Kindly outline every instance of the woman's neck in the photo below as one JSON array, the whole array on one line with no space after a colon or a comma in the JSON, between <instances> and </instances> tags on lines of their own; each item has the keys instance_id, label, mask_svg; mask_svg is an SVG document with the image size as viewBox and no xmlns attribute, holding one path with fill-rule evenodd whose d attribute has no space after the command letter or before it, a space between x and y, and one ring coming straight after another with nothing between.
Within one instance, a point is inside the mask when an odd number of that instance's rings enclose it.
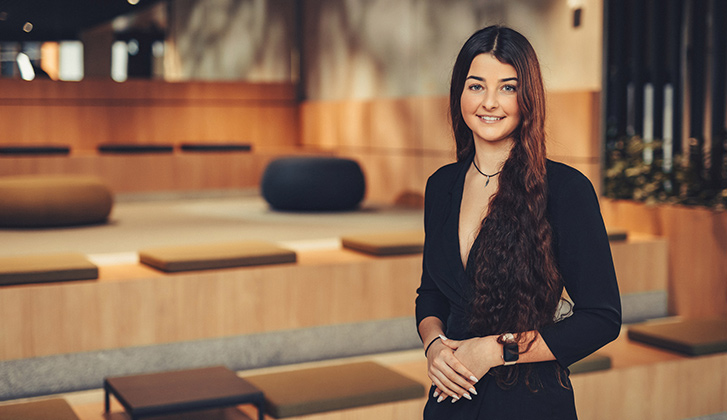
<instances>
[{"instance_id":1,"label":"woman's neck","mask_svg":"<svg viewBox=\"0 0 727 420\"><path fill-rule=\"evenodd\" d=\"M493 174L500 171L505 162L509 156L510 152L514 143L515 142L511 139L498 142L491 142L483 141L475 142L475 154L474 159L477 166L481 171L487 174Z\"/></svg>"}]
</instances>

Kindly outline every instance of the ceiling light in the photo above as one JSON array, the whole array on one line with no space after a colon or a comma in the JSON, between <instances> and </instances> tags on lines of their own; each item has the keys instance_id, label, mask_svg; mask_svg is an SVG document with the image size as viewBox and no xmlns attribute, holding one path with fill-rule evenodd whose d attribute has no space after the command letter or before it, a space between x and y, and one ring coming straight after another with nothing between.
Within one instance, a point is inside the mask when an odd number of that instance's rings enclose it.
<instances>
[{"instance_id":1,"label":"ceiling light","mask_svg":"<svg viewBox=\"0 0 727 420\"><path fill-rule=\"evenodd\" d=\"M26 22L23 26L23 31L27 33L31 32L33 29L33 24L30 22Z\"/></svg>"}]
</instances>

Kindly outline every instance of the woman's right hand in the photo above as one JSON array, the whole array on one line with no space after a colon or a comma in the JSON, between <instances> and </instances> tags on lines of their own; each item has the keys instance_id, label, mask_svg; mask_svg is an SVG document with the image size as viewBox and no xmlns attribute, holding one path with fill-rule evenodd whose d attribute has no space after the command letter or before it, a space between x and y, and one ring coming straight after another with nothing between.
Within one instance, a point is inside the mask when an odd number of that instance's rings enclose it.
<instances>
[{"instance_id":1,"label":"woman's right hand","mask_svg":"<svg viewBox=\"0 0 727 420\"><path fill-rule=\"evenodd\" d=\"M436 338L427 351L428 371L428 375L435 387L435 397L437 397L437 402L442 402L448 397L452 398L453 403L463 397L468 399L472 399L472 394L477 394L474 385L478 380L471 371L458 360L454 354L456 348L456 344L445 345L443 341L448 340L445 336L439 336L442 338Z\"/></svg>"}]
</instances>

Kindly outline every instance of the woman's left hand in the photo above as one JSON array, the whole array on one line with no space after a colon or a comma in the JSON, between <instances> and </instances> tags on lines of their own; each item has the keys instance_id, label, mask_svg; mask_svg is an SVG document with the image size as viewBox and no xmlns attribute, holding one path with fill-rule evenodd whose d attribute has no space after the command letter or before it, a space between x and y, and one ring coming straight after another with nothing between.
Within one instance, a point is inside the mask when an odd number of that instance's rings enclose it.
<instances>
[{"instance_id":1,"label":"woman's left hand","mask_svg":"<svg viewBox=\"0 0 727 420\"><path fill-rule=\"evenodd\" d=\"M501 355L502 351L502 347L497 341L497 336L489 336L485 337L478 337L465 340L454 340L450 339L442 340L442 343L454 351L454 354L461 363L466 367L479 379L483 377L491 368L502 364ZM442 393L438 388L435 393Z\"/></svg>"}]
</instances>

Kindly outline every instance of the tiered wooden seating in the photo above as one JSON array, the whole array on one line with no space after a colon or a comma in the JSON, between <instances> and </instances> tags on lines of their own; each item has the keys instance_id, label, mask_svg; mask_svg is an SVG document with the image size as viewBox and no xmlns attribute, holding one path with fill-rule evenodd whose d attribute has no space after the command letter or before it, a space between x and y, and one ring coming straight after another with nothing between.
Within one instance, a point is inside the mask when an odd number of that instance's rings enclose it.
<instances>
[{"instance_id":1,"label":"tiered wooden seating","mask_svg":"<svg viewBox=\"0 0 727 420\"><path fill-rule=\"evenodd\" d=\"M626 240L611 241L610 245L623 304L623 315L625 323L641 322L649 319L663 317L668 315L668 247L665 239L651 235L637 234L630 232Z\"/></svg>"},{"instance_id":2,"label":"tiered wooden seating","mask_svg":"<svg viewBox=\"0 0 727 420\"><path fill-rule=\"evenodd\" d=\"M25 314L21 324L12 316L0 317L0 327L5 337L0 344L0 360L6 360L76 352L166 343L317 326L405 317L410 316L421 269L421 255L396 256L380 259L346 249L297 251L298 263L196 271L167 274L141 264L99 267L99 279L91 282L61 282L34 287L12 286L0 288L0 307L7 314Z\"/></svg>"}]
</instances>

